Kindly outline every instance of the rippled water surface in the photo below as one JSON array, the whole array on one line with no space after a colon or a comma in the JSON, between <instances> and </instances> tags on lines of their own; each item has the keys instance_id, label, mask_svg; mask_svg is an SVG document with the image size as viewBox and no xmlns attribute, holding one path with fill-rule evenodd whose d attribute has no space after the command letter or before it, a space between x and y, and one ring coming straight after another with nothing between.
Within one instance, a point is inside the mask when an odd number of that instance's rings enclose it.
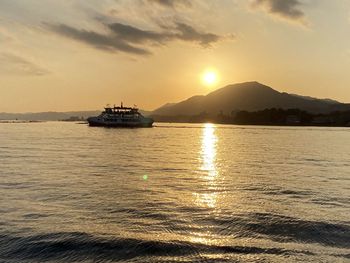
<instances>
[{"instance_id":1,"label":"rippled water surface","mask_svg":"<svg viewBox=\"0 0 350 263\"><path fill-rule=\"evenodd\" d=\"M42 123L0 123L0 262L285 262L350 262L350 129L338 128L295 128L176 124L159 124L149 129L120 129L92 128L82 124L55 122Z\"/></svg>"}]
</instances>

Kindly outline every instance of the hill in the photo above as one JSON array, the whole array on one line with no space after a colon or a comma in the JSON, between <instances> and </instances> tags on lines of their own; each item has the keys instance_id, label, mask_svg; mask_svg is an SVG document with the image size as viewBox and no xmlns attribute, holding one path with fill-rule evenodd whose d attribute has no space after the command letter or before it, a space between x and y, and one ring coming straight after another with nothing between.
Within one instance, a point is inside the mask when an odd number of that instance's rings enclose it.
<instances>
[{"instance_id":1,"label":"hill","mask_svg":"<svg viewBox=\"0 0 350 263\"><path fill-rule=\"evenodd\" d=\"M285 93L280 92L258 82L246 82L227 86L212 92L205 96L194 96L181 102L174 104L167 104L153 111L151 115L158 116L175 116L184 115L188 116L202 114L200 113L216 114L220 113L228 114L239 111L257 111L271 108L290 109L298 109L314 113L328 113L334 111L344 111L350 109L350 105L327 99L319 99L292 94Z\"/></svg>"}]
</instances>

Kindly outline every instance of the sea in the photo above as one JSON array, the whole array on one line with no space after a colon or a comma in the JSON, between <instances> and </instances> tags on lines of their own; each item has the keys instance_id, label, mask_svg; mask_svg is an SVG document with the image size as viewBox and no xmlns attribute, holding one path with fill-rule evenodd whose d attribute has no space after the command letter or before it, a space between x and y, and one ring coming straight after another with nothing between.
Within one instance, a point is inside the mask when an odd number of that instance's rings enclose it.
<instances>
[{"instance_id":1,"label":"sea","mask_svg":"<svg viewBox=\"0 0 350 263\"><path fill-rule=\"evenodd\" d=\"M209 124L181 124L155 123L154 128L124 129L90 127L83 123L59 122L39 122L35 123L0 123L0 262L203 262L350 262L350 128L240 126Z\"/></svg>"}]
</instances>

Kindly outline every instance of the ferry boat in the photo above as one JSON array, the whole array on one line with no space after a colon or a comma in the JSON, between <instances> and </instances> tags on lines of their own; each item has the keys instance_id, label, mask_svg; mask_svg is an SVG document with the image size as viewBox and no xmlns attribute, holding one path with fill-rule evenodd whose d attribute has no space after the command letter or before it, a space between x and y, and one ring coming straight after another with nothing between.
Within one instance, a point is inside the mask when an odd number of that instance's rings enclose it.
<instances>
[{"instance_id":1,"label":"ferry boat","mask_svg":"<svg viewBox=\"0 0 350 263\"><path fill-rule=\"evenodd\" d=\"M124 107L122 102L121 106L117 106L111 107L108 106L103 109L105 109L99 116L93 117L89 117L87 120L90 126L118 127L131 127L129 128L138 127L152 127L154 121L150 118L145 117L139 112L138 108L134 107Z\"/></svg>"}]
</instances>

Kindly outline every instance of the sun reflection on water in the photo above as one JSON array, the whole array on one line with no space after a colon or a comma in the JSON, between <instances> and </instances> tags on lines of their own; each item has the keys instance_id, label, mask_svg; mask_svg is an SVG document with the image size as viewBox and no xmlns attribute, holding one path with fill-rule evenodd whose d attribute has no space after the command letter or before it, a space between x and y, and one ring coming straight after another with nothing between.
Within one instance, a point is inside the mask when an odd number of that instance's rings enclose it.
<instances>
[{"instance_id":1,"label":"sun reflection on water","mask_svg":"<svg viewBox=\"0 0 350 263\"><path fill-rule=\"evenodd\" d=\"M215 181L218 174L216 160L217 144L216 125L208 123L204 125L202 135L202 142L200 154L201 160L201 169L203 176L204 184L205 188L203 192L196 194L198 203L203 206L212 208L216 207L217 194L215 191Z\"/></svg>"},{"instance_id":2,"label":"sun reflection on water","mask_svg":"<svg viewBox=\"0 0 350 263\"><path fill-rule=\"evenodd\" d=\"M208 179L213 179L217 176L216 161L216 151L217 137L215 133L215 129L216 129L215 125L210 123L206 123L203 129L202 142L201 156L202 160L202 165L201 169L208 172Z\"/></svg>"}]
</instances>

